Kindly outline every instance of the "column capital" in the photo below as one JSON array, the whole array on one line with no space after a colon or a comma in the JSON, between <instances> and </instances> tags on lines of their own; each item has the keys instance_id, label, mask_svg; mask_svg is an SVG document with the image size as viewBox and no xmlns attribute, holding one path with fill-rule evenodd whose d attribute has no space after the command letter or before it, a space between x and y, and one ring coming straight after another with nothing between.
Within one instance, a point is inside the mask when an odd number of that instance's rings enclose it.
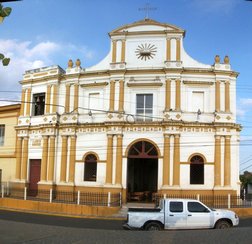
<instances>
[{"instance_id":1,"label":"column capital","mask_svg":"<svg viewBox=\"0 0 252 244\"><path fill-rule=\"evenodd\" d=\"M174 138L180 138L180 134L174 134Z\"/></svg>"},{"instance_id":2,"label":"column capital","mask_svg":"<svg viewBox=\"0 0 252 244\"><path fill-rule=\"evenodd\" d=\"M231 135L226 135L225 138L226 140L230 140L231 139Z\"/></svg>"},{"instance_id":3,"label":"column capital","mask_svg":"<svg viewBox=\"0 0 252 244\"><path fill-rule=\"evenodd\" d=\"M171 136L171 134L165 133L163 134L165 138L170 138Z\"/></svg>"},{"instance_id":4,"label":"column capital","mask_svg":"<svg viewBox=\"0 0 252 244\"><path fill-rule=\"evenodd\" d=\"M70 137L69 135L70 139L76 139L77 137L77 135L70 135Z\"/></svg>"}]
</instances>

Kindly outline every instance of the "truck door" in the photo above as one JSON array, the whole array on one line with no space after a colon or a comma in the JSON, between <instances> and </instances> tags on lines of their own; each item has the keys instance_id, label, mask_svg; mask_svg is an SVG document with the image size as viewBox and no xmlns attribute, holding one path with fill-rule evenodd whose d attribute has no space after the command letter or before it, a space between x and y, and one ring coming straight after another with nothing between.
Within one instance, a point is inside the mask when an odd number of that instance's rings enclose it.
<instances>
[{"instance_id":1,"label":"truck door","mask_svg":"<svg viewBox=\"0 0 252 244\"><path fill-rule=\"evenodd\" d=\"M188 201L187 204L187 224L188 228L208 228L212 227L213 221L213 215L209 209L199 202L193 201Z\"/></svg>"},{"instance_id":2,"label":"truck door","mask_svg":"<svg viewBox=\"0 0 252 244\"><path fill-rule=\"evenodd\" d=\"M175 228L177 229L182 228L186 228L187 222L187 215L185 211L185 207L183 201L178 201L180 200L174 201L165 202L167 203L165 207L165 228Z\"/></svg>"}]
</instances>

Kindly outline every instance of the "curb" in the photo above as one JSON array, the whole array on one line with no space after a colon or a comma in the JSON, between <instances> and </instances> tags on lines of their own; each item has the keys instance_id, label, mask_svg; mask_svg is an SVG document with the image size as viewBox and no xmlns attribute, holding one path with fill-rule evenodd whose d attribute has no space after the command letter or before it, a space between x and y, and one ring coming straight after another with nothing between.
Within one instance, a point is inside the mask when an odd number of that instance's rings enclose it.
<instances>
[{"instance_id":1,"label":"curb","mask_svg":"<svg viewBox=\"0 0 252 244\"><path fill-rule=\"evenodd\" d=\"M66 213L61 214L52 212L40 211L24 210L16 209L12 208L0 207L0 210L15 212L18 212L32 214L44 215L55 216L61 217L76 218L90 219L109 220L126 220L126 217L118 216L119 217L111 216L100 216L86 215L82 215L64 214Z\"/></svg>"}]
</instances>

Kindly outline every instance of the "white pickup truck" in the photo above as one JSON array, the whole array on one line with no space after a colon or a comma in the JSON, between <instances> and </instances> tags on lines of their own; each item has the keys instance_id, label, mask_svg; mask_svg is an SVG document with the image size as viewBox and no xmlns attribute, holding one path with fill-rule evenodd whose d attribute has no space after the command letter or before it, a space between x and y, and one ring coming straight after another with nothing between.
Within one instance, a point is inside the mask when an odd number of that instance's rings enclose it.
<instances>
[{"instance_id":1,"label":"white pickup truck","mask_svg":"<svg viewBox=\"0 0 252 244\"><path fill-rule=\"evenodd\" d=\"M220 229L224 228L228 228L232 226L237 226L239 223L239 218L233 211L216 209L212 209L208 207L199 201L195 200L187 199L161 199L160 202L159 207L153 209L141 208L129 208L127 216L127 222L123 226L124 229L136 229L151 230L174 229L192 229L215 228Z\"/></svg>"}]
</instances>

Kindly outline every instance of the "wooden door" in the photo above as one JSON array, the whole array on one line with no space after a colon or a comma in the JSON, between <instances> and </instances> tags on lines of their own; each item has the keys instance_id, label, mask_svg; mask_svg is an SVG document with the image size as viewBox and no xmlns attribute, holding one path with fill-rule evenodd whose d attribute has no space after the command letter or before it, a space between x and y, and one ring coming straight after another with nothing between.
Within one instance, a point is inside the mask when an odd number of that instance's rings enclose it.
<instances>
[{"instance_id":1,"label":"wooden door","mask_svg":"<svg viewBox=\"0 0 252 244\"><path fill-rule=\"evenodd\" d=\"M36 196L38 191L38 183L40 180L41 164L41 160L39 159L33 159L31 160L30 161L30 168L29 185L29 195L32 196Z\"/></svg>"}]
</instances>

